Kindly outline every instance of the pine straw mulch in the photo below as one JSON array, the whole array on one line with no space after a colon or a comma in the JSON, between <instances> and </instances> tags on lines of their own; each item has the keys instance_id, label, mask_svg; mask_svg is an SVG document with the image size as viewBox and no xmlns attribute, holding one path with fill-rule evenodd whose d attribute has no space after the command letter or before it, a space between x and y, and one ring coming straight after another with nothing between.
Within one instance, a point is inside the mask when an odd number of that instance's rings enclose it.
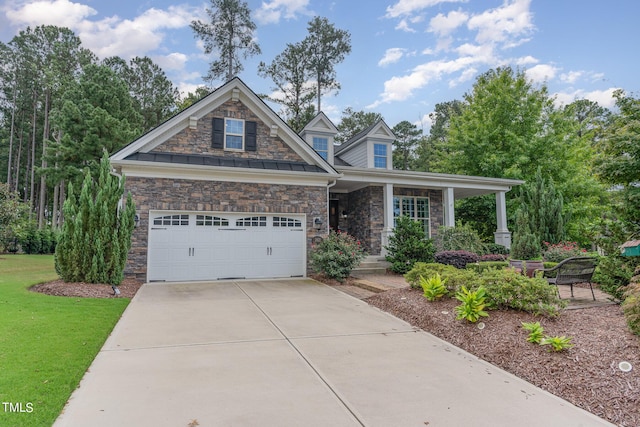
<instances>
[{"instance_id":1,"label":"pine straw mulch","mask_svg":"<svg viewBox=\"0 0 640 427\"><path fill-rule=\"evenodd\" d=\"M120 297L133 298L143 283L134 279L126 279L117 287L120 291L120 295L115 295L111 285L107 284L97 284L81 282L66 282L62 280L57 280L39 284L30 287L31 291L55 296L72 297L95 298L113 298Z\"/></svg>"},{"instance_id":2,"label":"pine straw mulch","mask_svg":"<svg viewBox=\"0 0 640 427\"><path fill-rule=\"evenodd\" d=\"M455 319L454 307L460 303L454 299L445 299L429 303L423 296L421 291L405 288L387 291L364 300L370 304L390 313L531 383L619 426L640 426L640 338L631 334L625 322L620 306L614 305L564 311L558 318L550 319L512 310L490 311L488 317L481 320L486 326L480 330L477 325ZM546 346L535 345L526 341L528 334L521 326L521 322L531 322L540 321L547 336L572 336L573 348L563 352L549 352ZM633 369L629 372L623 372L617 367L622 360L631 363Z\"/></svg>"}]
</instances>

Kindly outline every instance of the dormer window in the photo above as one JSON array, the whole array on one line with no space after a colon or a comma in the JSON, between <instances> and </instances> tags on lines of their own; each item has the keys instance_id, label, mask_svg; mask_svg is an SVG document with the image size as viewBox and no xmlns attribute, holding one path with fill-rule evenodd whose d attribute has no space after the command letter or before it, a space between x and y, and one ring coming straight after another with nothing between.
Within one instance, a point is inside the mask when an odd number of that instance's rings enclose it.
<instances>
[{"instance_id":1,"label":"dormer window","mask_svg":"<svg viewBox=\"0 0 640 427\"><path fill-rule=\"evenodd\" d=\"M329 153L328 148L328 139L326 138L317 137L313 137L313 148L326 160L328 160Z\"/></svg>"},{"instance_id":2,"label":"dormer window","mask_svg":"<svg viewBox=\"0 0 640 427\"><path fill-rule=\"evenodd\" d=\"M388 146L385 144L374 144L374 167L377 168L387 169L388 155L387 156Z\"/></svg>"}]
</instances>

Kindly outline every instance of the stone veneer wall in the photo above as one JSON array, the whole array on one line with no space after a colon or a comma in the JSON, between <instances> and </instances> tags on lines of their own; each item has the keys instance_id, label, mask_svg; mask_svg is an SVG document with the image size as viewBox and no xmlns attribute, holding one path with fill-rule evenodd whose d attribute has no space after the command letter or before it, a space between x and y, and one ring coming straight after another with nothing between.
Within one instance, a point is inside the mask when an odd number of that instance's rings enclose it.
<instances>
[{"instance_id":1,"label":"stone veneer wall","mask_svg":"<svg viewBox=\"0 0 640 427\"><path fill-rule=\"evenodd\" d=\"M198 120L196 129L187 128L170 138L152 151L157 152L167 152L183 154L193 154L221 156L234 158L257 159L264 159L303 162L302 158L278 137L271 137L269 128L241 102L229 100L213 111ZM257 151L252 152L218 149L211 148L212 138L212 121L213 117L224 118L233 118L257 122Z\"/></svg>"},{"instance_id":2,"label":"stone veneer wall","mask_svg":"<svg viewBox=\"0 0 640 427\"><path fill-rule=\"evenodd\" d=\"M349 233L361 241L368 253L372 255L380 255L382 248L382 234L384 222L384 207L383 188L378 186L371 186L349 193L348 201L349 209L348 227Z\"/></svg>"},{"instance_id":3,"label":"stone veneer wall","mask_svg":"<svg viewBox=\"0 0 640 427\"><path fill-rule=\"evenodd\" d=\"M443 194L442 190L419 189L405 188L398 188L394 187L394 196L429 197L429 208L431 235L432 238L436 236L440 226L444 225Z\"/></svg>"},{"instance_id":4,"label":"stone veneer wall","mask_svg":"<svg viewBox=\"0 0 640 427\"><path fill-rule=\"evenodd\" d=\"M149 210L171 210L229 212L306 214L307 226L307 252L311 247L311 241L314 236L327 236L324 229L319 232L313 227L313 217L327 218L327 187L278 185L264 184L204 181L127 177L125 189L133 194L140 221L132 236L132 245L125 270L125 275L146 281L149 214Z\"/></svg>"}]
</instances>

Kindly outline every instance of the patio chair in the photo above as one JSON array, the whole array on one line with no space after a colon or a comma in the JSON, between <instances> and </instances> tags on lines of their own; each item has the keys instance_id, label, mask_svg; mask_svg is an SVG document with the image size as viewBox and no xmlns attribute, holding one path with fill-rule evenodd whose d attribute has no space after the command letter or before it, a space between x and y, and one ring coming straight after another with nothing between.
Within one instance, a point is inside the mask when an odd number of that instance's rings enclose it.
<instances>
[{"instance_id":1,"label":"patio chair","mask_svg":"<svg viewBox=\"0 0 640 427\"><path fill-rule=\"evenodd\" d=\"M546 269L539 269L536 271L541 271L549 284L555 285L558 292L558 296L560 297L558 285L569 285L571 290L571 297L574 298L573 285L577 283L588 283L590 287L594 302L596 300L591 281L596 265L596 259L589 257L573 257L562 261L552 268ZM553 276L554 271L557 274Z\"/></svg>"}]
</instances>

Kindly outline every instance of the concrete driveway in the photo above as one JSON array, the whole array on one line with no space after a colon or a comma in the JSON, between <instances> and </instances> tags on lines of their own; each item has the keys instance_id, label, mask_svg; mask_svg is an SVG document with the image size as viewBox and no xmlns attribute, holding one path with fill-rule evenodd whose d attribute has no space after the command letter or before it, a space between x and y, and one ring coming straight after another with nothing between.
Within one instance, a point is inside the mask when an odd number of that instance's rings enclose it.
<instances>
[{"instance_id":1,"label":"concrete driveway","mask_svg":"<svg viewBox=\"0 0 640 427\"><path fill-rule=\"evenodd\" d=\"M538 426L604 426L608 423L469 354L337 290L308 279L146 284L139 290L54 426L333 426Z\"/></svg>"}]
</instances>

